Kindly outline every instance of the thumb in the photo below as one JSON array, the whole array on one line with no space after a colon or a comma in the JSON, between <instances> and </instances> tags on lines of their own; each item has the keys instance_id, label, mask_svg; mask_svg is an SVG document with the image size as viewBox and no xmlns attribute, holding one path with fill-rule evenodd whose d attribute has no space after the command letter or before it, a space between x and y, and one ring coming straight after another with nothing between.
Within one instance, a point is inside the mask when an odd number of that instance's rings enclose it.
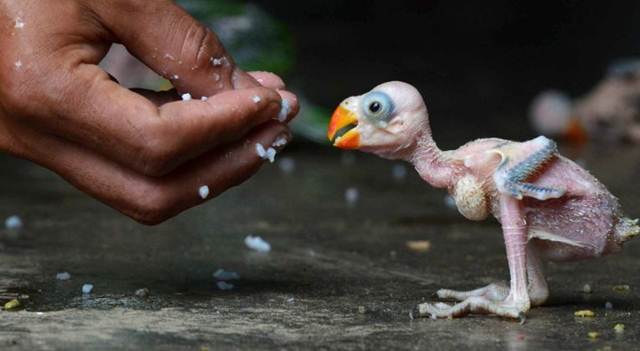
<instances>
[{"instance_id":1,"label":"thumb","mask_svg":"<svg viewBox=\"0 0 640 351\"><path fill-rule=\"evenodd\" d=\"M157 73L170 80L180 93L188 92L195 96L210 96L224 90L241 89L260 86L258 82L245 72L239 69L218 38L211 30L199 22L172 1L164 0L145 1L137 0L91 1L103 25L136 57Z\"/></svg>"}]
</instances>

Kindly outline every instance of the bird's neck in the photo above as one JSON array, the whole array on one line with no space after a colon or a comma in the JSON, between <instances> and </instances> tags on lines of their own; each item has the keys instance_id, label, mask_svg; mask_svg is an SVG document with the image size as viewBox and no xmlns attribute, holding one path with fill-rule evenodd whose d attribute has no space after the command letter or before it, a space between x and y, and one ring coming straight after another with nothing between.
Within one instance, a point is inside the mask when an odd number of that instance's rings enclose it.
<instances>
[{"instance_id":1,"label":"bird's neck","mask_svg":"<svg viewBox=\"0 0 640 351\"><path fill-rule=\"evenodd\" d=\"M428 127L418 138L414 149L411 156L408 160L414 165L417 171L424 180L434 187L439 188L447 188L451 186L453 181L455 169L447 159L442 151L438 148L431 135L431 131Z\"/></svg>"}]
</instances>

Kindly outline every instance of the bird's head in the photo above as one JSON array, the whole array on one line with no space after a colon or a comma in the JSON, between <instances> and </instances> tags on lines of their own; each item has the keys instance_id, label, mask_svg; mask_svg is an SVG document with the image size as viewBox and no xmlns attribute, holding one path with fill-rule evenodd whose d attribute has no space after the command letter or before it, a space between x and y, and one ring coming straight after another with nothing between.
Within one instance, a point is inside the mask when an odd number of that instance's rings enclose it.
<instances>
[{"instance_id":1,"label":"bird's head","mask_svg":"<svg viewBox=\"0 0 640 351\"><path fill-rule=\"evenodd\" d=\"M346 149L356 149L392 159L403 159L415 148L418 138L426 132L430 134L427 110L421 95L414 87L406 83L395 81L382 84L362 95L348 98L341 103L332 116L328 130L328 137L335 147Z\"/></svg>"}]
</instances>

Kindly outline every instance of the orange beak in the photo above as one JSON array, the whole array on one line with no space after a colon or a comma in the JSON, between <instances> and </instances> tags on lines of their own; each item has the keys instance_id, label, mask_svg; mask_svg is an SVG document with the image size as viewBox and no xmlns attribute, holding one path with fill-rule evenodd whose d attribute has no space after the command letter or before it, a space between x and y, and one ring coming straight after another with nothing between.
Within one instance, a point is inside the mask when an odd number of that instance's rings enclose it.
<instances>
[{"instance_id":1,"label":"orange beak","mask_svg":"<svg viewBox=\"0 0 640 351\"><path fill-rule=\"evenodd\" d=\"M335 147L346 149L357 149L360 145L360 133L354 128L358 125L358 121L354 113L341 105L336 110L332 116L328 130L328 137Z\"/></svg>"}]
</instances>

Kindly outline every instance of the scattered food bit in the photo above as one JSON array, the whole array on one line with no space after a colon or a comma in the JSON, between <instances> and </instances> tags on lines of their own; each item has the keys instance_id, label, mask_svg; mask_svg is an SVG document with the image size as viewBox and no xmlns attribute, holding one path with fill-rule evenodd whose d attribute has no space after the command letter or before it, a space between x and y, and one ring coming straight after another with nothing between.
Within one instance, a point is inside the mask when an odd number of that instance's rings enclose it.
<instances>
[{"instance_id":1,"label":"scattered food bit","mask_svg":"<svg viewBox=\"0 0 640 351\"><path fill-rule=\"evenodd\" d=\"M206 96L202 96L201 99L201 101L206 102L208 99L208 97Z\"/></svg>"},{"instance_id":2,"label":"scattered food bit","mask_svg":"<svg viewBox=\"0 0 640 351\"><path fill-rule=\"evenodd\" d=\"M23 227L23 223L20 217L16 215L15 215L8 217L5 221L5 225L6 229L11 230L17 230L22 228Z\"/></svg>"},{"instance_id":3,"label":"scattered food bit","mask_svg":"<svg viewBox=\"0 0 640 351\"><path fill-rule=\"evenodd\" d=\"M271 245L259 236L248 235L245 239L244 241L246 246L250 249L259 252L270 252L271 250Z\"/></svg>"},{"instance_id":4,"label":"scattered food bit","mask_svg":"<svg viewBox=\"0 0 640 351\"><path fill-rule=\"evenodd\" d=\"M393 166L392 171L392 175L394 179L395 180L399 182L404 181L407 175L407 167L401 164L397 164Z\"/></svg>"},{"instance_id":5,"label":"scattered food bit","mask_svg":"<svg viewBox=\"0 0 640 351\"><path fill-rule=\"evenodd\" d=\"M178 80L180 78L179 75L175 74L172 76L173 81L174 80Z\"/></svg>"},{"instance_id":6,"label":"scattered food bit","mask_svg":"<svg viewBox=\"0 0 640 351\"><path fill-rule=\"evenodd\" d=\"M284 99L282 99L281 105L281 109L278 116L278 120L281 122L285 122L290 112L290 105L288 100Z\"/></svg>"},{"instance_id":7,"label":"scattered food bit","mask_svg":"<svg viewBox=\"0 0 640 351\"><path fill-rule=\"evenodd\" d=\"M226 281L232 280L236 280L240 279L240 277L238 273L234 272L226 271L223 269L218 269L213 275L217 280Z\"/></svg>"},{"instance_id":8,"label":"scattered food bit","mask_svg":"<svg viewBox=\"0 0 640 351\"><path fill-rule=\"evenodd\" d=\"M610 310L614 309L613 308L613 304L611 302L607 301L605 304L605 309Z\"/></svg>"},{"instance_id":9,"label":"scattered food bit","mask_svg":"<svg viewBox=\"0 0 640 351\"><path fill-rule=\"evenodd\" d=\"M616 333L623 333L625 330L625 325L621 323L616 323L618 324L615 324L614 328L613 328Z\"/></svg>"},{"instance_id":10,"label":"scattered food bit","mask_svg":"<svg viewBox=\"0 0 640 351\"><path fill-rule=\"evenodd\" d=\"M234 285L226 282L224 281L218 281L217 283L217 287L221 290L230 290L234 288Z\"/></svg>"},{"instance_id":11,"label":"scattered food bit","mask_svg":"<svg viewBox=\"0 0 640 351\"><path fill-rule=\"evenodd\" d=\"M175 61L175 57L168 53L165 53L164 58L172 61Z\"/></svg>"},{"instance_id":12,"label":"scattered food bit","mask_svg":"<svg viewBox=\"0 0 640 351\"><path fill-rule=\"evenodd\" d=\"M287 138L283 137L279 137L281 138L276 139L272 145L274 147L282 147L286 145L287 145L288 141Z\"/></svg>"},{"instance_id":13,"label":"scattered food bit","mask_svg":"<svg viewBox=\"0 0 640 351\"><path fill-rule=\"evenodd\" d=\"M217 67L221 66L225 63L226 59L226 57L222 56L224 57L218 58L211 58L211 62L213 66Z\"/></svg>"},{"instance_id":14,"label":"scattered food bit","mask_svg":"<svg viewBox=\"0 0 640 351\"><path fill-rule=\"evenodd\" d=\"M581 310L577 311L573 314L577 317L586 318L590 318L595 317L595 313L593 311L589 310Z\"/></svg>"},{"instance_id":15,"label":"scattered food bit","mask_svg":"<svg viewBox=\"0 0 640 351\"><path fill-rule=\"evenodd\" d=\"M199 195L202 199L206 199L209 195L210 191L208 186L204 185L200 187L198 191Z\"/></svg>"},{"instance_id":16,"label":"scattered food bit","mask_svg":"<svg viewBox=\"0 0 640 351\"><path fill-rule=\"evenodd\" d=\"M588 332L588 337L591 339L597 339L600 335L600 333L599 332L591 331L592 332Z\"/></svg>"},{"instance_id":17,"label":"scattered food bit","mask_svg":"<svg viewBox=\"0 0 640 351\"><path fill-rule=\"evenodd\" d=\"M21 64L23 63L19 60L14 63L14 64L16 68L21 68L23 64Z\"/></svg>"},{"instance_id":18,"label":"scattered food bit","mask_svg":"<svg viewBox=\"0 0 640 351\"><path fill-rule=\"evenodd\" d=\"M630 290L630 286L625 284L621 285L617 285L615 287L614 285L612 289L617 292L629 292Z\"/></svg>"},{"instance_id":19,"label":"scattered food bit","mask_svg":"<svg viewBox=\"0 0 640 351\"><path fill-rule=\"evenodd\" d=\"M141 298L145 298L149 296L150 292L148 288L142 288L137 290L136 290L135 294L136 296Z\"/></svg>"},{"instance_id":20,"label":"scattered food bit","mask_svg":"<svg viewBox=\"0 0 640 351\"><path fill-rule=\"evenodd\" d=\"M15 28L20 29L24 28L25 24L21 18L16 18L15 23Z\"/></svg>"},{"instance_id":21,"label":"scattered food bit","mask_svg":"<svg viewBox=\"0 0 640 351\"><path fill-rule=\"evenodd\" d=\"M295 298L291 297L292 298L288 298L286 301L286 302L291 304L295 302Z\"/></svg>"},{"instance_id":22,"label":"scattered food bit","mask_svg":"<svg viewBox=\"0 0 640 351\"><path fill-rule=\"evenodd\" d=\"M36 315L38 316L42 316L46 313L42 312L36 312Z\"/></svg>"},{"instance_id":23,"label":"scattered food bit","mask_svg":"<svg viewBox=\"0 0 640 351\"><path fill-rule=\"evenodd\" d=\"M450 209L456 209L457 211L457 206L454 197L448 194L447 194L444 199L445 206L449 208Z\"/></svg>"},{"instance_id":24,"label":"scattered food bit","mask_svg":"<svg viewBox=\"0 0 640 351\"><path fill-rule=\"evenodd\" d=\"M359 193L358 189L354 187L349 187L345 192L345 200L349 206L355 206L359 199Z\"/></svg>"},{"instance_id":25,"label":"scattered food bit","mask_svg":"<svg viewBox=\"0 0 640 351\"><path fill-rule=\"evenodd\" d=\"M293 158L287 157L283 157L278 163L278 165L281 171L285 173L292 173L295 169L295 161Z\"/></svg>"},{"instance_id":26,"label":"scattered food bit","mask_svg":"<svg viewBox=\"0 0 640 351\"><path fill-rule=\"evenodd\" d=\"M94 284L87 283L82 286L82 293L85 294L90 294L92 291L94 286L92 285Z\"/></svg>"},{"instance_id":27,"label":"scattered food bit","mask_svg":"<svg viewBox=\"0 0 640 351\"><path fill-rule=\"evenodd\" d=\"M18 299L14 299L10 301L9 301L4 305L4 309L8 311L18 309L21 305L20 301Z\"/></svg>"},{"instance_id":28,"label":"scattered food bit","mask_svg":"<svg viewBox=\"0 0 640 351\"><path fill-rule=\"evenodd\" d=\"M272 163L275 162L275 157L277 153L275 149L271 147L270 147L266 150L263 145L257 142L256 147L256 151L259 157L265 160L269 160L271 164Z\"/></svg>"},{"instance_id":29,"label":"scattered food bit","mask_svg":"<svg viewBox=\"0 0 640 351\"><path fill-rule=\"evenodd\" d=\"M252 101L257 104L261 102L261 100L262 100L260 96L259 96L256 95L252 97Z\"/></svg>"},{"instance_id":30,"label":"scattered food bit","mask_svg":"<svg viewBox=\"0 0 640 351\"><path fill-rule=\"evenodd\" d=\"M430 250L431 246L431 242L427 240L414 240L412 241L408 241L406 242L406 246L412 251L420 253L426 252Z\"/></svg>"},{"instance_id":31,"label":"scattered food bit","mask_svg":"<svg viewBox=\"0 0 640 351\"><path fill-rule=\"evenodd\" d=\"M590 284L584 284L583 289L582 287L582 292L587 294L591 294L592 293L592 289Z\"/></svg>"},{"instance_id":32,"label":"scattered food bit","mask_svg":"<svg viewBox=\"0 0 640 351\"><path fill-rule=\"evenodd\" d=\"M188 101L192 100L192 98L191 94L187 93L186 93L181 96L181 97L183 101Z\"/></svg>"},{"instance_id":33,"label":"scattered food bit","mask_svg":"<svg viewBox=\"0 0 640 351\"><path fill-rule=\"evenodd\" d=\"M60 272L56 274L56 279L61 281L65 281L70 279L71 277L70 273L66 272Z\"/></svg>"},{"instance_id":34,"label":"scattered food bit","mask_svg":"<svg viewBox=\"0 0 640 351\"><path fill-rule=\"evenodd\" d=\"M221 78L220 74L216 73L214 73L213 76L214 81L217 82L221 79Z\"/></svg>"},{"instance_id":35,"label":"scattered food bit","mask_svg":"<svg viewBox=\"0 0 640 351\"><path fill-rule=\"evenodd\" d=\"M358 313L363 314L367 313L366 312L366 310L365 306L361 306L363 305L359 306L358 307Z\"/></svg>"}]
</instances>

